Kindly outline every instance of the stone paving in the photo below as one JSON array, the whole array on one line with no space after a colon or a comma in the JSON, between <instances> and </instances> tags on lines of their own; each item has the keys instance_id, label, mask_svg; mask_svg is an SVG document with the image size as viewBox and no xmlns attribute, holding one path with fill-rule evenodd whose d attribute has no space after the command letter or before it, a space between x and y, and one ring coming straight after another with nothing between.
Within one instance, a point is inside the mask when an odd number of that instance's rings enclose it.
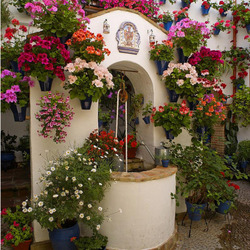
<instances>
[{"instance_id":1,"label":"stone paving","mask_svg":"<svg viewBox=\"0 0 250 250\"><path fill-rule=\"evenodd\" d=\"M176 250L215 250L219 249L230 250L236 249L249 250L250 248L250 235L249 231L250 227L250 181L232 181L240 186L238 201L238 210L234 211L226 216L221 214L216 213L211 216L211 220L208 220L208 224L209 230L205 233L206 226L204 220L193 222L191 233L191 238L188 237L190 222L190 220L185 220L185 224L183 227L179 221L178 226L179 241L178 239Z\"/></svg>"}]
</instances>

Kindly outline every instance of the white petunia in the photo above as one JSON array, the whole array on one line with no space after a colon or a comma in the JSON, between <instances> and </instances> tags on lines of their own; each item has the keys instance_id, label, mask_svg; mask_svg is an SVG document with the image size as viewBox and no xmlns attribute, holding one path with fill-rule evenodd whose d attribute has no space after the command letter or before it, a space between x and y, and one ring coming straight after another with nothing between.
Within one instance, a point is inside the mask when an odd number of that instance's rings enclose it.
<instances>
[{"instance_id":1,"label":"white petunia","mask_svg":"<svg viewBox=\"0 0 250 250\"><path fill-rule=\"evenodd\" d=\"M55 171L55 167L51 167L51 171Z\"/></svg>"},{"instance_id":2,"label":"white petunia","mask_svg":"<svg viewBox=\"0 0 250 250\"><path fill-rule=\"evenodd\" d=\"M65 166L65 169L68 170L69 168L69 166Z\"/></svg>"},{"instance_id":3,"label":"white petunia","mask_svg":"<svg viewBox=\"0 0 250 250\"><path fill-rule=\"evenodd\" d=\"M29 212L33 212L31 211L33 210L30 206L27 211Z\"/></svg>"},{"instance_id":4,"label":"white petunia","mask_svg":"<svg viewBox=\"0 0 250 250\"><path fill-rule=\"evenodd\" d=\"M53 209L49 209L49 213L51 214L55 213L53 211Z\"/></svg>"},{"instance_id":5,"label":"white petunia","mask_svg":"<svg viewBox=\"0 0 250 250\"><path fill-rule=\"evenodd\" d=\"M88 208L92 208L92 205L90 204L88 204Z\"/></svg>"},{"instance_id":6,"label":"white petunia","mask_svg":"<svg viewBox=\"0 0 250 250\"><path fill-rule=\"evenodd\" d=\"M43 206L43 202L41 200L38 204L39 207L42 207Z\"/></svg>"},{"instance_id":7,"label":"white petunia","mask_svg":"<svg viewBox=\"0 0 250 250\"><path fill-rule=\"evenodd\" d=\"M67 193L63 192L62 191L61 196L66 196L66 194Z\"/></svg>"},{"instance_id":8,"label":"white petunia","mask_svg":"<svg viewBox=\"0 0 250 250\"><path fill-rule=\"evenodd\" d=\"M80 192L77 190L75 190L74 193L77 194Z\"/></svg>"},{"instance_id":9,"label":"white petunia","mask_svg":"<svg viewBox=\"0 0 250 250\"><path fill-rule=\"evenodd\" d=\"M68 181L68 176L66 176L65 181Z\"/></svg>"},{"instance_id":10,"label":"white petunia","mask_svg":"<svg viewBox=\"0 0 250 250\"><path fill-rule=\"evenodd\" d=\"M76 197L76 199L80 199L80 195L77 194Z\"/></svg>"},{"instance_id":11,"label":"white petunia","mask_svg":"<svg viewBox=\"0 0 250 250\"><path fill-rule=\"evenodd\" d=\"M27 213L28 209L27 211L27 208L25 208L21 211L24 213Z\"/></svg>"},{"instance_id":12,"label":"white petunia","mask_svg":"<svg viewBox=\"0 0 250 250\"><path fill-rule=\"evenodd\" d=\"M76 181L76 177L72 177L72 180L73 182Z\"/></svg>"},{"instance_id":13,"label":"white petunia","mask_svg":"<svg viewBox=\"0 0 250 250\"><path fill-rule=\"evenodd\" d=\"M27 204L26 200L25 202L24 200L22 203L22 206L26 206Z\"/></svg>"},{"instance_id":14,"label":"white petunia","mask_svg":"<svg viewBox=\"0 0 250 250\"><path fill-rule=\"evenodd\" d=\"M83 191L81 190L79 190L79 194L83 194Z\"/></svg>"},{"instance_id":15,"label":"white petunia","mask_svg":"<svg viewBox=\"0 0 250 250\"><path fill-rule=\"evenodd\" d=\"M65 152L65 156L69 155L70 154L70 150L68 150Z\"/></svg>"},{"instance_id":16,"label":"white petunia","mask_svg":"<svg viewBox=\"0 0 250 250\"><path fill-rule=\"evenodd\" d=\"M80 218L84 218L84 214L82 212L79 216Z\"/></svg>"},{"instance_id":17,"label":"white petunia","mask_svg":"<svg viewBox=\"0 0 250 250\"><path fill-rule=\"evenodd\" d=\"M79 203L80 206L83 206L84 204L83 200L82 202L81 200Z\"/></svg>"},{"instance_id":18,"label":"white petunia","mask_svg":"<svg viewBox=\"0 0 250 250\"><path fill-rule=\"evenodd\" d=\"M49 221L51 222L55 219L53 217L49 217Z\"/></svg>"},{"instance_id":19,"label":"white petunia","mask_svg":"<svg viewBox=\"0 0 250 250\"><path fill-rule=\"evenodd\" d=\"M47 175L51 175L51 171L47 171L46 173Z\"/></svg>"},{"instance_id":20,"label":"white petunia","mask_svg":"<svg viewBox=\"0 0 250 250\"><path fill-rule=\"evenodd\" d=\"M48 193L47 189L46 191L45 189L44 194L47 195Z\"/></svg>"},{"instance_id":21,"label":"white petunia","mask_svg":"<svg viewBox=\"0 0 250 250\"><path fill-rule=\"evenodd\" d=\"M88 180L91 181L91 178L89 176Z\"/></svg>"}]
</instances>

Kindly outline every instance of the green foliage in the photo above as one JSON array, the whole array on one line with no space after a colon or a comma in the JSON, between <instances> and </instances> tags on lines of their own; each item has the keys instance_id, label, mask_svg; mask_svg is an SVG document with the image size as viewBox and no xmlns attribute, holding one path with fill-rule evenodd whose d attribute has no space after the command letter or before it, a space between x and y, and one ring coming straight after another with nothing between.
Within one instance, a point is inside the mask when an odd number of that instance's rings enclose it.
<instances>
[{"instance_id":1,"label":"green foliage","mask_svg":"<svg viewBox=\"0 0 250 250\"><path fill-rule=\"evenodd\" d=\"M12 5L16 7L19 12L21 13L25 12L25 8L24 7L26 3L31 2L28 0L12 0L11 3Z\"/></svg>"},{"instance_id":2,"label":"green foliage","mask_svg":"<svg viewBox=\"0 0 250 250\"><path fill-rule=\"evenodd\" d=\"M239 141L237 152L237 156L239 157L237 157L239 161L249 161L250 159L250 140L244 140L240 142Z\"/></svg>"},{"instance_id":3,"label":"green foliage","mask_svg":"<svg viewBox=\"0 0 250 250\"><path fill-rule=\"evenodd\" d=\"M240 125L244 127L248 127L246 126L250 125L250 111L249 113L250 107L250 87L245 87L247 86L243 85L242 88L238 89L233 98L233 102L230 106L231 111L232 109L232 115L233 113L236 117L236 119L239 124Z\"/></svg>"},{"instance_id":4,"label":"green foliage","mask_svg":"<svg viewBox=\"0 0 250 250\"><path fill-rule=\"evenodd\" d=\"M1 150L4 151L8 152L11 151L15 150L16 147L14 145L16 142L17 136L15 135L11 136L10 134L6 134L2 129L1 132Z\"/></svg>"},{"instance_id":5,"label":"green foliage","mask_svg":"<svg viewBox=\"0 0 250 250\"><path fill-rule=\"evenodd\" d=\"M151 45L150 55L150 60L159 61L165 61L169 62L169 61L173 60L173 46L172 42L168 41L161 41L164 43L158 44L158 43Z\"/></svg>"},{"instance_id":6,"label":"green foliage","mask_svg":"<svg viewBox=\"0 0 250 250\"><path fill-rule=\"evenodd\" d=\"M80 148L67 150L64 155L53 161L49 161L44 173L41 178L40 178L44 185L44 189L39 196L35 196L33 200L34 211L34 215L39 224L44 228L52 230L56 228L62 228L66 220L76 220L81 221L88 225L93 231L96 231L97 226L101 224L104 218L102 208L97 206L104 196L104 191L107 186L110 179L110 170L106 161L103 161L98 163L92 160L86 153L84 147Z\"/></svg>"},{"instance_id":7,"label":"green foliage","mask_svg":"<svg viewBox=\"0 0 250 250\"><path fill-rule=\"evenodd\" d=\"M14 212L12 212L10 208L4 209L2 210L1 215L1 216L3 220L8 226L8 230L5 234L3 238L3 244L7 246L11 246L12 244L16 246L18 246L20 243L25 241L31 239L33 234L33 230L31 226L31 223L33 219L32 213L32 209L30 208L27 210L21 211L20 206L16 206L16 208ZM22 203L26 204L26 201Z\"/></svg>"},{"instance_id":8,"label":"green foliage","mask_svg":"<svg viewBox=\"0 0 250 250\"><path fill-rule=\"evenodd\" d=\"M157 19L160 23L161 22L165 23L170 22L174 20L174 18L173 14L169 11L165 11L165 12L162 13L164 14L160 14Z\"/></svg>"},{"instance_id":9,"label":"green foliage","mask_svg":"<svg viewBox=\"0 0 250 250\"><path fill-rule=\"evenodd\" d=\"M143 94L134 94L131 98L130 113L129 111L131 121L132 119L136 119L138 116L141 110L143 105L143 101L144 99Z\"/></svg>"},{"instance_id":10,"label":"green foliage","mask_svg":"<svg viewBox=\"0 0 250 250\"><path fill-rule=\"evenodd\" d=\"M144 116L151 115L153 107L152 101L150 101L147 103L146 104L143 108L142 111L143 111L142 114Z\"/></svg>"},{"instance_id":11,"label":"green foliage","mask_svg":"<svg viewBox=\"0 0 250 250\"><path fill-rule=\"evenodd\" d=\"M2 0L1 3L1 23L2 27L9 24L10 22L11 17L10 16L10 12L8 7L8 3L5 2L5 0Z\"/></svg>"}]
</instances>

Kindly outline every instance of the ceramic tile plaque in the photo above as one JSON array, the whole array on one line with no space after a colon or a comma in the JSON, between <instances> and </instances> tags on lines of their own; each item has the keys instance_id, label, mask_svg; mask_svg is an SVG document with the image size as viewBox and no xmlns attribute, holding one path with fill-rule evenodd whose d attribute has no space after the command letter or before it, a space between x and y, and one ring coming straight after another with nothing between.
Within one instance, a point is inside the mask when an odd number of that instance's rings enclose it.
<instances>
[{"instance_id":1,"label":"ceramic tile plaque","mask_svg":"<svg viewBox=\"0 0 250 250\"><path fill-rule=\"evenodd\" d=\"M123 53L136 54L139 52L140 36L138 32L137 27L131 22L123 22L120 26L120 27L116 34L116 39L118 43L118 48L119 52Z\"/></svg>"}]
</instances>

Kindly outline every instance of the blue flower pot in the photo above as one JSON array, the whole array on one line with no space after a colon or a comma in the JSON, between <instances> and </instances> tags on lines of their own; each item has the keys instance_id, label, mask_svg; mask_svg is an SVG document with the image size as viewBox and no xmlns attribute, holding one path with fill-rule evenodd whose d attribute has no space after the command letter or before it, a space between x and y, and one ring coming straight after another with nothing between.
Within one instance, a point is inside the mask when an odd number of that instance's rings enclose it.
<instances>
[{"instance_id":1,"label":"blue flower pot","mask_svg":"<svg viewBox=\"0 0 250 250\"><path fill-rule=\"evenodd\" d=\"M10 108L12 112L14 117L14 121L18 122L22 122L26 120L26 106L24 107L20 107L20 105L12 103L11 102Z\"/></svg>"},{"instance_id":2,"label":"blue flower pot","mask_svg":"<svg viewBox=\"0 0 250 250\"><path fill-rule=\"evenodd\" d=\"M214 33L213 31L214 35L218 35L220 33L220 29L219 28L215 28Z\"/></svg>"},{"instance_id":3,"label":"blue flower pot","mask_svg":"<svg viewBox=\"0 0 250 250\"><path fill-rule=\"evenodd\" d=\"M166 70L168 67L169 62L165 61L157 61L156 59L155 63L157 67L158 73L160 75L162 75L164 70Z\"/></svg>"},{"instance_id":4,"label":"blue flower pot","mask_svg":"<svg viewBox=\"0 0 250 250\"><path fill-rule=\"evenodd\" d=\"M13 71L13 72L17 73L21 73L22 75L23 77L24 75L24 73L22 69L19 70L18 66L18 62L16 61L11 60L10 63L11 68Z\"/></svg>"},{"instance_id":5,"label":"blue flower pot","mask_svg":"<svg viewBox=\"0 0 250 250\"><path fill-rule=\"evenodd\" d=\"M210 5L208 9L205 8L205 5L201 5L202 16L203 15L208 15L209 11L211 6Z\"/></svg>"},{"instance_id":6,"label":"blue flower pot","mask_svg":"<svg viewBox=\"0 0 250 250\"><path fill-rule=\"evenodd\" d=\"M49 230L49 237L53 247L53 250L75 250L77 249L75 245L70 239L73 237L79 238L80 234L80 230L78 224L76 224L73 226L68 228L60 229L55 229L52 231Z\"/></svg>"},{"instance_id":7,"label":"blue flower pot","mask_svg":"<svg viewBox=\"0 0 250 250\"><path fill-rule=\"evenodd\" d=\"M39 81L41 91L51 91L52 84L53 80L52 78L47 77L46 81Z\"/></svg>"},{"instance_id":8,"label":"blue flower pot","mask_svg":"<svg viewBox=\"0 0 250 250\"><path fill-rule=\"evenodd\" d=\"M167 88L168 93L170 102L175 102L175 104L178 100L179 96L180 95L176 93L175 90L170 90Z\"/></svg>"},{"instance_id":9,"label":"blue flower pot","mask_svg":"<svg viewBox=\"0 0 250 250\"><path fill-rule=\"evenodd\" d=\"M224 10L221 14L220 12L220 16L222 17L226 17L227 16L227 12L226 14Z\"/></svg>"},{"instance_id":10,"label":"blue flower pot","mask_svg":"<svg viewBox=\"0 0 250 250\"><path fill-rule=\"evenodd\" d=\"M166 2L166 0L160 0L160 4L165 4Z\"/></svg>"},{"instance_id":11,"label":"blue flower pot","mask_svg":"<svg viewBox=\"0 0 250 250\"><path fill-rule=\"evenodd\" d=\"M211 136L212 135L208 134L208 128L206 127L199 127L196 132L197 132L199 136L199 140L203 140L205 144L206 143L209 143L211 140Z\"/></svg>"},{"instance_id":12,"label":"blue flower pot","mask_svg":"<svg viewBox=\"0 0 250 250\"><path fill-rule=\"evenodd\" d=\"M231 206L231 201L226 201L224 202L220 202L220 203L216 209L216 212L223 214L227 214Z\"/></svg>"},{"instance_id":13,"label":"blue flower pot","mask_svg":"<svg viewBox=\"0 0 250 250\"><path fill-rule=\"evenodd\" d=\"M182 8L189 7L190 5L190 1L188 0L182 0L182 3L181 1Z\"/></svg>"},{"instance_id":14,"label":"blue flower pot","mask_svg":"<svg viewBox=\"0 0 250 250\"><path fill-rule=\"evenodd\" d=\"M172 140L174 139L174 136L171 132L171 130L166 130L164 127L165 134L167 139Z\"/></svg>"},{"instance_id":15,"label":"blue flower pot","mask_svg":"<svg viewBox=\"0 0 250 250\"><path fill-rule=\"evenodd\" d=\"M250 24L247 24L246 27L247 33L250 34Z\"/></svg>"},{"instance_id":16,"label":"blue flower pot","mask_svg":"<svg viewBox=\"0 0 250 250\"><path fill-rule=\"evenodd\" d=\"M186 199L185 201L187 209L188 216L190 220L194 221L198 221L201 220L203 211L205 210L206 204L192 204L187 201Z\"/></svg>"},{"instance_id":17,"label":"blue flower pot","mask_svg":"<svg viewBox=\"0 0 250 250\"><path fill-rule=\"evenodd\" d=\"M162 166L164 167L168 167L170 161L168 160L162 160Z\"/></svg>"},{"instance_id":18,"label":"blue flower pot","mask_svg":"<svg viewBox=\"0 0 250 250\"><path fill-rule=\"evenodd\" d=\"M169 30L173 23L173 21L170 21L162 23L164 24L164 29L168 31L169 31Z\"/></svg>"},{"instance_id":19,"label":"blue flower pot","mask_svg":"<svg viewBox=\"0 0 250 250\"><path fill-rule=\"evenodd\" d=\"M179 63L184 63L188 61L188 57L184 55L183 50L182 48L177 48L178 57L179 59Z\"/></svg>"},{"instance_id":20,"label":"blue flower pot","mask_svg":"<svg viewBox=\"0 0 250 250\"><path fill-rule=\"evenodd\" d=\"M133 118L134 123L137 125L139 124L139 118L137 116L134 120Z\"/></svg>"},{"instance_id":21,"label":"blue flower pot","mask_svg":"<svg viewBox=\"0 0 250 250\"><path fill-rule=\"evenodd\" d=\"M143 118L143 119L145 123L146 124L150 124L150 116L146 116L144 117Z\"/></svg>"},{"instance_id":22,"label":"blue flower pot","mask_svg":"<svg viewBox=\"0 0 250 250\"><path fill-rule=\"evenodd\" d=\"M85 110L90 110L92 103L92 97L90 96L91 97L86 97L84 100L80 100L81 106L82 109Z\"/></svg>"}]
</instances>

